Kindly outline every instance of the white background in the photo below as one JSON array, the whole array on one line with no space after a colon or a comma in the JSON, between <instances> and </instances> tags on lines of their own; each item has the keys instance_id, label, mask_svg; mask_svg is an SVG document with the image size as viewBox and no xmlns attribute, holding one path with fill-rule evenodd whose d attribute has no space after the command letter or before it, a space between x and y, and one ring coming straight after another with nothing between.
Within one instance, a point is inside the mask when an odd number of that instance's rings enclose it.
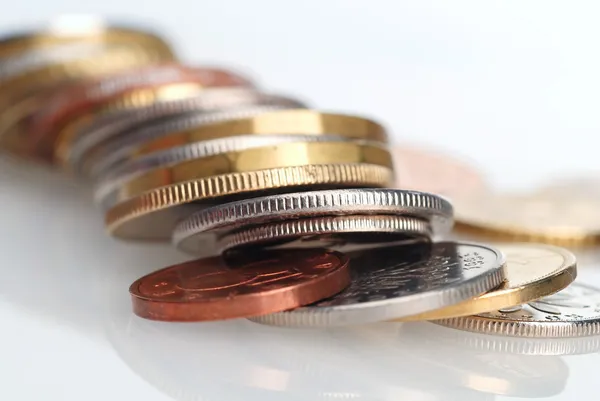
<instances>
[{"instance_id":1,"label":"white background","mask_svg":"<svg viewBox=\"0 0 600 401\"><path fill-rule=\"evenodd\" d=\"M154 26L170 38L184 61L231 66L256 78L265 89L299 96L320 109L363 114L381 120L392 130L395 139L432 146L472 160L497 188L524 188L560 176L598 170L597 147L600 128L600 62L598 2L518 1L272 1L115 1L88 2L57 0L12 3L0 13L0 25L7 33L65 13L97 13L119 21ZM259 329L242 322L209 325L167 326L130 319L126 286L143 273L185 258L166 247L124 244L104 236L100 214L92 206L88 190L55 175L2 161L0 168L0 244L2 277L0 281L0 380L3 398L14 400L82 400L132 399L149 401L175 399L316 399L334 391L317 396L318 383L325 382L347 397L361 395L362 399L493 399L490 392L523 398L556 393L552 399L594 398L599 359L596 354L534 361L515 356L510 362L492 354L481 357L487 364L473 364L457 349L455 360L465 360L470 369L438 361L437 370L423 361L404 362L404 353L398 353L398 365L391 368L389 341L338 340L334 345L371 347L373 359L340 351L320 334ZM221 392L222 380L244 384L246 390L232 394ZM421 370L433 374L423 386L409 378ZM600 284L600 277L590 265L580 275ZM551 386L566 382L566 390L557 391Z\"/></svg>"}]
</instances>

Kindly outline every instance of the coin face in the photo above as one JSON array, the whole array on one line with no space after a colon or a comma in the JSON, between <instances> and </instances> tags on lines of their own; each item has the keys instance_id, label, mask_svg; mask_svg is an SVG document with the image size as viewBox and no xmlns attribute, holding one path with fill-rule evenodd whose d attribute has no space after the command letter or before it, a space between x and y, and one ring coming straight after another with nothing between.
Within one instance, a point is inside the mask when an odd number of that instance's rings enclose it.
<instances>
[{"instance_id":1,"label":"coin face","mask_svg":"<svg viewBox=\"0 0 600 401\"><path fill-rule=\"evenodd\" d=\"M499 235L513 239L536 240L557 243L581 243L595 241L600 233L600 213L596 203L588 198L576 198L554 197L535 195L518 195L486 193L481 195L463 199L456 199L454 203L456 221L458 230L468 230Z\"/></svg>"},{"instance_id":2,"label":"coin face","mask_svg":"<svg viewBox=\"0 0 600 401\"><path fill-rule=\"evenodd\" d=\"M553 295L515 307L503 309L473 316L434 321L439 324L464 330L492 334L527 337L574 337L600 334L600 289L580 283L574 283L565 289Z\"/></svg>"},{"instance_id":3,"label":"coin face","mask_svg":"<svg viewBox=\"0 0 600 401\"><path fill-rule=\"evenodd\" d=\"M196 321L219 320L260 315L293 308L315 302L339 292L349 284L348 259L343 254L316 249L280 252L274 251L241 258L227 262L220 257L202 259L173 266L157 271L139 279L131 285L130 289L135 313L142 317L155 320L178 321Z\"/></svg>"},{"instance_id":4,"label":"coin face","mask_svg":"<svg viewBox=\"0 0 600 401\"><path fill-rule=\"evenodd\" d=\"M500 284L504 277L503 272L504 258L501 252L486 246L463 243L439 242L371 249L350 255L350 266L352 277L352 283L346 290L333 297L304 308L259 317L252 320L262 323L286 326L335 326L350 325L389 320L437 309L460 302L489 290Z\"/></svg>"},{"instance_id":5,"label":"coin face","mask_svg":"<svg viewBox=\"0 0 600 401\"><path fill-rule=\"evenodd\" d=\"M501 286L480 296L449 307L431 312L410 317L403 320L432 320L471 315L519 305L556 293L571 284L576 277L576 263L575 256L565 249L548 245L536 244L498 244L498 248L503 252L506 258L505 279Z\"/></svg>"},{"instance_id":6,"label":"coin face","mask_svg":"<svg viewBox=\"0 0 600 401\"><path fill-rule=\"evenodd\" d=\"M478 173L477 169L459 160L446 155L425 149L421 149L411 145L401 144L392 148L396 172L396 188L436 193L451 198L469 196L486 190L488 186L483 177Z\"/></svg>"}]
</instances>

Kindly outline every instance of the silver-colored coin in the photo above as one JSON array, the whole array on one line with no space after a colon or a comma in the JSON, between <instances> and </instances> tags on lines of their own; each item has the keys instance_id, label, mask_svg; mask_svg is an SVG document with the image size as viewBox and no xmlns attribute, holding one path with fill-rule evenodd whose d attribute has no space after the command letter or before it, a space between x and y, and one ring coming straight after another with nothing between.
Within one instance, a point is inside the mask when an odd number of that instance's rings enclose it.
<instances>
[{"instance_id":1,"label":"silver-colored coin","mask_svg":"<svg viewBox=\"0 0 600 401\"><path fill-rule=\"evenodd\" d=\"M115 151L130 154L122 148L131 150L132 146L174 131L175 128L187 129L206 124L255 115L261 112L290 108L301 108L305 107L302 103L289 98L261 93L247 88L205 89L196 96L170 101L160 102L132 111L110 113L96 120L77 134L68 159L68 164L81 174L101 175L115 161L104 161L103 155L112 155ZM85 167L86 156L93 150L100 147L100 166ZM123 155L114 157L117 161L122 159Z\"/></svg>"},{"instance_id":2,"label":"silver-colored coin","mask_svg":"<svg viewBox=\"0 0 600 401\"><path fill-rule=\"evenodd\" d=\"M589 336L600 334L600 289L576 282L565 289L553 295L524 305L488 313L472 316L434 321L434 323L463 330L481 333L522 337L544 338Z\"/></svg>"},{"instance_id":3,"label":"silver-colored coin","mask_svg":"<svg viewBox=\"0 0 600 401\"><path fill-rule=\"evenodd\" d=\"M453 223L453 209L449 201L440 196L421 192L392 189L343 189L335 190L309 191L305 192L276 195L247 199L207 208L192 215L178 224L173 233L173 242L179 249L192 253L198 253L209 243L214 243L216 236L221 236L232 230L277 221L322 216L351 215L395 215L410 216L422 219L430 223L432 231L435 236L446 234L451 230Z\"/></svg>"},{"instance_id":4,"label":"silver-colored coin","mask_svg":"<svg viewBox=\"0 0 600 401\"><path fill-rule=\"evenodd\" d=\"M310 306L288 311L252 318L254 322L282 326L302 326L319 327L353 325L396 319L445 307L479 295L499 285L504 278L504 257L500 251L483 245L448 242L422 243L366 250L350 256L350 266L352 277L352 283L346 290L326 300L318 302Z\"/></svg>"},{"instance_id":5,"label":"silver-colored coin","mask_svg":"<svg viewBox=\"0 0 600 401\"><path fill-rule=\"evenodd\" d=\"M292 220L267 224L227 234L219 239L218 244L221 252L235 248L249 246L267 246L275 248L326 247L345 251L344 247L349 247L355 250L361 244L372 244L376 242L388 242L405 240L409 238L428 238L432 236L431 226L427 221L412 217L385 215L378 216L368 215L356 216L331 216Z\"/></svg>"},{"instance_id":6,"label":"silver-colored coin","mask_svg":"<svg viewBox=\"0 0 600 401\"><path fill-rule=\"evenodd\" d=\"M118 202L118 194L120 186L136 177L156 168L168 166L195 159L231 152L238 151L291 142L323 142L348 141L345 137L329 135L318 136L312 135L243 135L198 142L149 154L115 166L104 176L99 179L94 194L95 201L103 210L107 210Z\"/></svg>"}]
</instances>

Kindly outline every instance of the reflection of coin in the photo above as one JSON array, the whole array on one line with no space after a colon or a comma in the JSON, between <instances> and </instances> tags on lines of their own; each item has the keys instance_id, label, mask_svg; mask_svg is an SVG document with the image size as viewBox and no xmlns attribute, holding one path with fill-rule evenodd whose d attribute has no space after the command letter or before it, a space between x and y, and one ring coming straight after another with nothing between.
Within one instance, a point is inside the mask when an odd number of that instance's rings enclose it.
<instances>
[{"instance_id":1,"label":"reflection of coin","mask_svg":"<svg viewBox=\"0 0 600 401\"><path fill-rule=\"evenodd\" d=\"M506 256L506 281L499 287L483 295L449 307L431 312L410 317L404 320L430 320L472 315L519 305L556 293L569 285L576 278L576 267L575 256L567 250L557 247L538 244L502 244L497 246Z\"/></svg>"},{"instance_id":2,"label":"reflection of coin","mask_svg":"<svg viewBox=\"0 0 600 401\"><path fill-rule=\"evenodd\" d=\"M339 253L314 249L292 251L288 250L284 253L272 252L261 254L250 259L236 259L234 264L228 264L220 257L207 258L172 266L150 274L137 280L130 288L135 313L142 317L155 320L178 321L195 321L218 320L254 316L285 310L312 303L339 292L349 284L348 258Z\"/></svg>"},{"instance_id":3,"label":"reflection of coin","mask_svg":"<svg viewBox=\"0 0 600 401\"><path fill-rule=\"evenodd\" d=\"M422 238L429 239L432 234L431 226L427 221L412 217L385 215L359 215L357 216L340 216L297 219L258 226L228 234L219 239L219 247L224 251L234 248L259 245L280 248L286 247L299 248L320 246L340 250L342 246L367 243L371 244L385 242Z\"/></svg>"},{"instance_id":4,"label":"reflection of coin","mask_svg":"<svg viewBox=\"0 0 600 401\"><path fill-rule=\"evenodd\" d=\"M573 283L564 290L550 296L519 306L467 317L439 320L434 322L447 326L464 330L492 334L528 337L574 337L600 334L600 289L578 283Z\"/></svg>"},{"instance_id":5,"label":"reflection of coin","mask_svg":"<svg viewBox=\"0 0 600 401\"><path fill-rule=\"evenodd\" d=\"M455 199L453 203L455 208L456 229L466 232L481 233L516 240L535 241L565 244L596 242L600 234L600 215L597 203L584 198L572 198L546 197L533 195L525 196L486 193L478 196Z\"/></svg>"},{"instance_id":6,"label":"reflection of coin","mask_svg":"<svg viewBox=\"0 0 600 401\"><path fill-rule=\"evenodd\" d=\"M446 242L430 244L426 243L371 249L351 255L350 269L352 276L352 283L346 290L335 296L310 306L290 311L253 318L253 320L261 323L285 326L311 326L315 327L352 325L393 319L425 312L441 308L481 294L493 288L502 282L503 276L504 257L499 251L480 245Z\"/></svg>"},{"instance_id":7,"label":"reflection of coin","mask_svg":"<svg viewBox=\"0 0 600 401\"><path fill-rule=\"evenodd\" d=\"M417 217L430 223L434 235L443 235L452 228L452 206L446 199L435 195L413 191L366 188L364 189L347 189L312 191L282 194L246 199L217 206L193 214L180 223L173 232L173 243L181 249L193 253L205 247L204 241L213 241L214 237L233 230L271 222L301 218L343 215L393 215Z\"/></svg>"},{"instance_id":8,"label":"reflection of coin","mask_svg":"<svg viewBox=\"0 0 600 401\"><path fill-rule=\"evenodd\" d=\"M108 231L117 237L130 239L163 240L170 238L173 230L178 222L200 208L196 203L202 201L205 205L218 199L231 198L237 196L248 196L265 191L272 193L288 192L316 186L322 188L365 187L383 187L389 185L393 177L393 171L388 168L370 164L355 164L340 163L334 164L306 165L260 170L243 173L223 174L162 187L142 194L118 204L107 212L105 220Z\"/></svg>"},{"instance_id":9,"label":"reflection of coin","mask_svg":"<svg viewBox=\"0 0 600 401\"><path fill-rule=\"evenodd\" d=\"M462 162L448 156L425 149L416 148L410 145L403 144L393 147L392 152L397 173L396 182L397 188L421 191L434 193L453 198L478 193L487 188L487 185L477 170Z\"/></svg>"}]
</instances>

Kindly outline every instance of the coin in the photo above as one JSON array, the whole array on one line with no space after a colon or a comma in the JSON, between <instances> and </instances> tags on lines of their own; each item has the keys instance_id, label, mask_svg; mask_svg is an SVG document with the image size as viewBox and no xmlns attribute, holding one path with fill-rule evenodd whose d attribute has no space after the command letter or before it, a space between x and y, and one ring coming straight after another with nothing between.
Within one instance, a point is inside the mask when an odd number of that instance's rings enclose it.
<instances>
[{"instance_id":1,"label":"coin","mask_svg":"<svg viewBox=\"0 0 600 401\"><path fill-rule=\"evenodd\" d=\"M285 310L312 303L341 291L349 284L348 259L343 254L317 249L280 252L259 253L251 257L236 259L234 263L225 261L220 257L201 259L169 267L150 274L137 280L130 287L134 311L138 316L155 320L178 321L198 321L219 320L255 316Z\"/></svg>"},{"instance_id":2,"label":"coin","mask_svg":"<svg viewBox=\"0 0 600 401\"><path fill-rule=\"evenodd\" d=\"M384 148L373 144L362 144L337 140L326 142L302 142L282 143L232 152L222 153L185 161L175 164L158 167L136 177L122 184L115 193L115 204L149 191L165 186L224 174L239 173L293 166L344 163L342 164L362 163L380 166L393 169L390 153Z\"/></svg>"},{"instance_id":3,"label":"coin","mask_svg":"<svg viewBox=\"0 0 600 401\"><path fill-rule=\"evenodd\" d=\"M234 114L232 119L249 117L256 114L251 114L252 109L257 108L259 112L272 111L278 108L299 108L305 105L293 99L259 92L244 87L228 87L199 91L197 95L167 101L157 102L135 110L109 113L98 117L75 136L62 164L67 164L80 173L94 171L94 163L92 159L103 159L123 149L126 156L120 156L120 159L128 159L129 153L128 148L158 136L164 135L175 130L187 129L204 124L220 121L217 116L223 116L223 111L231 109ZM111 165L98 168L105 171L109 169ZM97 173L92 176L99 176L103 173ZM117 163L113 161L107 164Z\"/></svg>"},{"instance_id":4,"label":"coin","mask_svg":"<svg viewBox=\"0 0 600 401\"><path fill-rule=\"evenodd\" d=\"M343 215L395 215L410 216L422 219L430 223L434 235L441 235L448 232L452 227L452 205L442 197L425 193L388 189L369 189L349 189L327 190L290 193L247 199L224 204L203 210L191 215L180 223L173 232L173 242L179 249L193 253L203 249L206 242L212 243L215 236L220 236L237 229L278 221L312 217Z\"/></svg>"},{"instance_id":5,"label":"coin","mask_svg":"<svg viewBox=\"0 0 600 401\"><path fill-rule=\"evenodd\" d=\"M478 297L438 310L406 318L402 320L433 320L472 315L520 305L555 293L565 288L575 280L577 273L575 256L565 249L549 245L535 244L495 244L506 256L505 280L500 287Z\"/></svg>"},{"instance_id":6,"label":"coin","mask_svg":"<svg viewBox=\"0 0 600 401\"><path fill-rule=\"evenodd\" d=\"M499 285L503 279L504 258L501 252L490 247L465 243L441 242L437 243L419 243L366 250L349 256L352 282L348 288L334 297L316 303L310 306L251 319L260 323L283 326L309 326L316 327L353 325L395 319L437 309L460 302L483 293Z\"/></svg>"},{"instance_id":7,"label":"coin","mask_svg":"<svg viewBox=\"0 0 600 401\"><path fill-rule=\"evenodd\" d=\"M494 193L490 192L471 197L455 199L453 203L455 208L456 227L458 231L476 234L482 234L514 241L518 240L568 245L596 243L600 235L600 215L598 211L597 202L591 202L589 198L577 198L569 199L562 197L551 197L532 194L526 195Z\"/></svg>"},{"instance_id":8,"label":"coin","mask_svg":"<svg viewBox=\"0 0 600 401\"><path fill-rule=\"evenodd\" d=\"M192 129L172 133L163 137L148 141L138 148L135 155L141 155L169 148L203 140L232 136L253 134L258 135L279 135L294 134L317 135L339 135L352 139L361 139L384 143L388 142L387 134L384 128L376 122L364 118L348 115L325 113L313 110L303 109L296 110L283 110L260 114L250 118L221 122Z\"/></svg>"},{"instance_id":9,"label":"coin","mask_svg":"<svg viewBox=\"0 0 600 401\"><path fill-rule=\"evenodd\" d=\"M563 290L553 295L525 304L492 312L465 317L439 320L433 322L443 325L463 330L491 334L524 337L548 338L559 337L576 337L600 334L600 289L580 283L575 282Z\"/></svg>"},{"instance_id":10,"label":"coin","mask_svg":"<svg viewBox=\"0 0 600 401\"><path fill-rule=\"evenodd\" d=\"M168 240L178 221L212 202L224 202L240 196L256 196L265 192L278 193L302 190L308 188L373 187L388 187L393 179L393 171L389 168L370 164L341 163L335 164L306 165L259 170L242 173L223 174L165 186L141 194L125 201L108 210L104 219L108 233L124 239Z\"/></svg>"},{"instance_id":11,"label":"coin","mask_svg":"<svg viewBox=\"0 0 600 401\"><path fill-rule=\"evenodd\" d=\"M120 187L133 180L156 169L176 165L183 162L206 157L258 148L286 143L301 142L326 142L345 141L342 137L325 136L281 135L265 136L249 135L203 141L146 155L119 166L115 166L106 176L102 178L96 186L94 197L97 204L105 211L116 204L118 200Z\"/></svg>"},{"instance_id":12,"label":"coin","mask_svg":"<svg viewBox=\"0 0 600 401\"><path fill-rule=\"evenodd\" d=\"M440 153L406 144L395 145L391 150L393 155L397 173L396 180L396 188L435 193L452 198L462 197L478 193L488 188L488 185L476 169L463 161Z\"/></svg>"},{"instance_id":13,"label":"coin","mask_svg":"<svg viewBox=\"0 0 600 401\"><path fill-rule=\"evenodd\" d=\"M369 244L405 240L412 238L430 238L432 234L431 226L427 221L412 217L385 215L360 215L356 216L331 216L311 218L304 218L262 225L226 234L217 241L222 252L234 248L259 245L281 248L313 247L317 246L331 248L335 247L336 250L348 245L355 248L357 244Z\"/></svg>"}]
</instances>

